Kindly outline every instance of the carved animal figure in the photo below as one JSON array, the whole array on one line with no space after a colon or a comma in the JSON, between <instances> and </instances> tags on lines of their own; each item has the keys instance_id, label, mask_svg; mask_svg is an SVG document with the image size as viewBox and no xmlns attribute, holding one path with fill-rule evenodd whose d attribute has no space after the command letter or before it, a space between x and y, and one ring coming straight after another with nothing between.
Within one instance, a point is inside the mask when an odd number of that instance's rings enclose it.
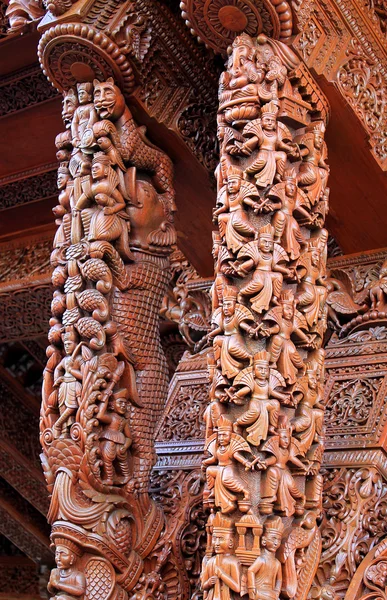
<instances>
[{"instance_id":1,"label":"carved animal figure","mask_svg":"<svg viewBox=\"0 0 387 600\"><path fill-rule=\"evenodd\" d=\"M114 79L110 78L105 82L94 81L94 105L99 116L102 120L94 125L93 131L97 140L102 136L109 136L120 153L123 161L138 169L150 172L153 176L154 183L157 189L168 196L171 211L175 210L173 183L173 169L172 162L166 154L154 146L146 137L144 128L139 128L134 121L131 113L120 90L114 83Z\"/></svg>"}]
</instances>

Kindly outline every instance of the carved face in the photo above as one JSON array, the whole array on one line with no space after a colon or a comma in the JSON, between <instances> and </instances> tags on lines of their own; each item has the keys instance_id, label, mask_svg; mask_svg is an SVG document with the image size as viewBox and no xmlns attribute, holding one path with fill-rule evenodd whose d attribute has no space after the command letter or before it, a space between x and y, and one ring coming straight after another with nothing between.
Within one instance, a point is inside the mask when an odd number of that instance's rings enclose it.
<instances>
[{"instance_id":1,"label":"carved face","mask_svg":"<svg viewBox=\"0 0 387 600\"><path fill-rule=\"evenodd\" d=\"M120 415L125 415L127 408L127 401L125 398L121 397L114 400L113 407L115 412Z\"/></svg>"},{"instance_id":2,"label":"carved face","mask_svg":"<svg viewBox=\"0 0 387 600\"><path fill-rule=\"evenodd\" d=\"M258 380L262 381L266 381L269 377L269 366L261 363L255 363L254 366L254 375Z\"/></svg>"},{"instance_id":3,"label":"carved face","mask_svg":"<svg viewBox=\"0 0 387 600\"><path fill-rule=\"evenodd\" d=\"M251 71L255 70L255 66L252 59L253 57L253 49L245 44L235 47L229 61L229 71L233 78L240 78L241 76L245 76L245 83L251 80L250 75Z\"/></svg>"},{"instance_id":4,"label":"carved face","mask_svg":"<svg viewBox=\"0 0 387 600\"><path fill-rule=\"evenodd\" d=\"M107 176L107 167L105 167L102 163L95 161L97 162L93 162L91 170L93 179L98 180L102 179Z\"/></svg>"},{"instance_id":5,"label":"carved face","mask_svg":"<svg viewBox=\"0 0 387 600\"><path fill-rule=\"evenodd\" d=\"M296 195L297 191L297 187L296 182L292 179L285 181L285 192L287 196L292 198Z\"/></svg>"},{"instance_id":6,"label":"carved face","mask_svg":"<svg viewBox=\"0 0 387 600\"><path fill-rule=\"evenodd\" d=\"M76 345L75 341L71 339L64 339L63 342L65 352L67 355L71 355L74 352Z\"/></svg>"},{"instance_id":7,"label":"carved face","mask_svg":"<svg viewBox=\"0 0 387 600\"><path fill-rule=\"evenodd\" d=\"M69 175L64 173L59 172L57 176L57 186L59 190L61 190L65 188L67 183L69 179Z\"/></svg>"},{"instance_id":8,"label":"carved face","mask_svg":"<svg viewBox=\"0 0 387 600\"><path fill-rule=\"evenodd\" d=\"M286 449L289 447L290 443L290 438L289 431L287 430L281 430L279 433L279 444L280 448Z\"/></svg>"},{"instance_id":9,"label":"carved face","mask_svg":"<svg viewBox=\"0 0 387 600\"><path fill-rule=\"evenodd\" d=\"M231 548L232 544L232 539L231 534L223 533L215 533L213 536L213 543L214 549L216 554L223 554L227 552Z\"/></svg>"},{"instance_id":10,"label":"carved face","mask_svg":"<svg viewBox=\"0 0 387 600\"><path fill-rule=\"evenodd\" d=\"M228 191L230 194L234 194L238 192L240 188L241 184L241 182L240 178L236 177L229 177L227 181L227 187Z\"/></svg>"},{"instance_id":11,"label":"carved face","mask_svg":"<svg viewBox=\"0 0 387 600\"><path fill-rule=\"evenodd\" d=\"M74 563L76 559L75 554L68 548L64 546L58 545L55 552L55 558L58 569L67 569L71 567Z\"/></svg>"},{"instance_id":12,"label":"carved face","mask_svg":"<svg viewBox=\"0 0 387 600\"><path fill-rule=\"evenodd\" d=\"M226 317L231 317L235 312L236 301L233 299L228 298L223 300L223 312Z\"/></svg>"},{"instance_id":13,"label":"carved face","mask_svg":"<svg viewBox=\"0 0 387 600\"><path fill-rule=\"evenodd\" d=\"M265 130L270 131L274 131L276 128L276 119L274 115L266 114L264 115L263 115L261 123L262 123L262 128Z\"/></svg>"},{"instance_id":14,"label":"carved face","mask_svg":"<svg viewBox=\"0 0 387 600\"><path fill-rule=\"evenodd\" d=\"M308 376L309 385L310 389L314 390L316 389L318 384L316 374L314 373L310 373Z\"/></svg>"},{"instance_id":15,"label":"carved face","mask_svg":"<svg viewBox=\"0 0 387 600\"><path fill-rule=\"evenodd\" d=\"M293 303L285 303L283 304L282 305L282 312L284 319L291 321L293 320L294 316L294 308Z\"/></svg>"},{"instance_id":16,"label":"carved face","mask_svg":"<svg viewBox=\"0 0 387 600\"><path fill-rule=\"evenodd\" d=\"M320 255L318 250L316 249L312 251L311 256L311 263L314 267L318 267L319 265L320 259Z\"/></svg>"},{"instance_id":17,"label":"carved face","mask_svg":"<svg viewBox=\"0 0 387 600\"><path fill-rule=\"evenodd\" d=\"M219 430L217 436L219 445L223 447L227 446L230 443L231 439L231 432L227 430Z\"/></svg>"},{"instance_id":18,"label":"carved face","mask_svg":"<svg viewBox=\"0 0 387 600\"><path fill-rule=\"evenodd\" d=\"M78 104L76 96L73 90L69 90L64 97L63 102L62 114L62 118L66 126L66 128L70 127L72 119Z\"/></svg>"},{"instance_id":19,"label":"carved face","mask_svg":"<svg viewBox=\"0 0 387 600\"><path fill-rule=\"evenodd\" d=\"M269 253L273 251L274 247L274 242L272 238L266 237L260 237L259 239L258 246L260 251L265 253Z\"/></svg>"},{"instance_id":20,"label":"carved face","mask_svg":"<svg viewBox=\"0 0 387 600\"><path fill-rule=\"evenodd\" d=\"M324 142L323 136L319 133L315 133L314 136L314 145L316 149L321 150L323 145L323 140Z\"/></svg>"},{"instance_id":21,"label":"carved face","mask_svg":"<svg viewBox=\"0 0 387 600\"><path fill-rule=\"evenodd\" d=\"M89 93L85 84L78 84L77 88L79 103L83 105L89 102L91 102L92 98L91 94Z\"/></svg>"},{"instance_id":22,"label":"carved face","mask_svg":"<svg viewBox=\"0 0 387 600\"><path fill-rule=\"evenodd\" d=\"M113 115L115 107L117 100L117 91L113 83L108 82L104 82L95 84L94 95L94 105L97 112L101 119L108 119Z\"/></svg>"},{"instance_id":23,"label":"carved face","mask_svg":"<svg viewBox=\"0 0 387 600\"><path fill-rule=\"evenodd\" d=\"M268 551L272 552L276 552L276 551L279 547L281 543L281 535L278 534L274 532L269 531L269 532L263 535L261 540L262 546L266 547Z\"/></svg>"}]
</instances>

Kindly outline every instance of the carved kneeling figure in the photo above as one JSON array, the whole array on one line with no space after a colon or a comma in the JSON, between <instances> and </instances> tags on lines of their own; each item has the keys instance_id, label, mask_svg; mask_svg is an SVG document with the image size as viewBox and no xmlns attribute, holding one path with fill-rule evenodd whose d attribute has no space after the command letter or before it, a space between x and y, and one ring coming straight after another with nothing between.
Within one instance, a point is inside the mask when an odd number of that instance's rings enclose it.
<instances>
[{"instance_id":1,"label":"carved kneeling figure","mask_svg":"<svg viewBox=\"0 0 387 600\"><path fill-rule=\"evenodd\" d=\"M51 573L48 585L48 590L50 594L54 594L49 600L78 600L86 593L86 580L84 574L74 566L78 558L83 554L76 544L64 538L58 538L56 541L56 548L55 557L57 568L53 569Z\"/></svg>"}]
</instances>

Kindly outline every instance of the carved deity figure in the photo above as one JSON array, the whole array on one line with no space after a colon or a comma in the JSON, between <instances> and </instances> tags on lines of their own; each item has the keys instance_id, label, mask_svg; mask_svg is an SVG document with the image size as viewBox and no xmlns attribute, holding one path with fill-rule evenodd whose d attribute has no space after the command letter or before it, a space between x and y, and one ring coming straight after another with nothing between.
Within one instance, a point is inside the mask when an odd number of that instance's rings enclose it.
<instances>
[{"instance_id":1,"label":"carved deity figure","mask_svg":"<svg viewBox=\"0 0 387 600\"><path fill-rule=\"evenodd\" d=\"M211 289L212 308L214 310L223 304L223 292L225 287L230 284L229 276L233 274L233 269L230 263L233 259L233 255L226 247L222 245L222 240L221 235L217 232L213 232L213 250L212 252L214 260L214 282Z\"/></svg>"},{"instance_id":2,"label":"carved deity figure","mask_svg":"<svg viewBox=\"0 0 387 600\"><path fill-rule=\"evenodd\" d=\"M58 247L69 242L70 238L71 222L71 197L73 189L71 182L69 169L62 163L58 169L57 182L57 186L60 192L58 198L59 204L52 209L56 218L55 222L58 227L54 240L53 246Z\"/></svg>"},{"instance_id":3,"label":"carved deity figure","mask_svg":"<svg viewBox=\"0 0 387 600\"><path fill-rule=\"evenodd\" d=\"M233 595L233 591L238 595L241 591L242 577L242 568L240 563L236 556L232 553L234 546L234 541L232 521L218 512L212 520L212 540L215 556L212 556L205 561L201 577L203 593L203 600L232 600L237 597Z\"/></svg>"},{"instance_id":4,"label":"carved deity figure","mask_svg":"<svg viewBox=\"0 0 387 600\"><path fill-rule=\"evenodd\" d=\"M280 408L280 401L286 404L290 404L290 394L280 392L277 388L285 386L285 381L278 371L269 368L270 354L264 350L254 354L253 367L248 367L239 373L233 383L233 390L237 389L233 396L234 403L240 404L241 400L251 393L248 409L237 418L234 425L234 431L241 434L241 427L246 428L248 442L255 446L259 446L261 440L266 440L269 431L275 434Z\"/></svg>"},{"instance_id":5,"label":"carved deity figure","mask_svg":"<svg viewBox=\"0 0 387 600\"><path fill-rule=\"evenodd\" d=\"M317 239L308 240L306 251L300 258L297 264L296 272L300 281L296 297L296 302L297 306L304 315L311 330L317 324L326 299L327 294L325 282L322 271L322 263L321 248Z\"/></svg>"},{"instance_id":6,"label":"carved deity figure","mask_svg":"<svg viewBox=\"0 0 387 600\"><path fill-rule=\"evenodd\" d=\"M117 249L124 261L132 260L132 256L129 246L129 217L125 211L126 203L118 187L119 183L118 175L111 166L109 157L103 153L97 152L94 157L92 163L92 183L87 177L82 184L82 193L73 210L73 216L77 216L78 211L81 211L81 218L85 235L89 241L104 240L111 242L115 241Z\"/></svg>"},{"instance_id":7,"label":"carved deity figure","mask_svg":"<svg viewBox=\"0 0 387 600\"><path fill-rule=\"evenodd\" d=\"M110 400L107 396L102 403L96 417L99 421L105 425L100 436L104 475L103 483L106 485L113 485L113 483L123 484L128 482L130 476L127 453L132 441L127 414L127 405L129 394L128 389L122 389L113 393ZM117 470L114 465L116 464L122 475L117 475Z\"/></svg>"},{"instance_id":8,"label":"carved deity figure","mask_svg":"<svg viewBox=\"0 0 387 600\"><path fill-rule=\"evenodd\" d=\"M327 183L329 172L329 167L326 162L327 154L326 144L324 140L325 126L323 122L320 121L313 124L307 128L306 133L296 140L301 149L300 152L303 160L299 168L298 178L298 184L304 189L308 196L311 205L314 206L323 196Z\"/></svg>"},{"instance_id":9,"label":"carved deity figure","mask_svg":"<svg viewBox=\"0 0 387 600\"><path fill-rule=\"evenodd\" d=\"M74 148L78 148L84 151L89 150L93 143L94 138L93 133L93 125L97 122L98 118L93 102L93 84L89 82L77 84L78 106L75 110L71 125L72 143Z\"/></svg>"},{"instance_id":10,"label":"carved deity figure","mask_svg":"<svg viewBox=\"0 0 387 600\"><path fill-rule=\"evenodd\" d=\"M260 119L253 120L246 125L243 130L243 136L248 138L245 142L235 141L235 145L229 149L231 154L249 156L257 149L258 151L246 169L246 173L250 175L254 175L257 187L263 189L273 184L274 180L281 181L284 173L287 156L295 154L295 146L291 141L292 137L290 132L286 126L277 120L277 114L279 109L278 102L271 101L262 106Z\"/></svg>"},{"instance_id":11,"label":"carved deity figure","mask_svg":"<svg viewBox=\"0 0 387 600\"><path fill-rule=\"evenodd\" d=\"M86 580L84 574L76 568L76 561L83 553L76 544L64 538L56 538L55 558L57 567L51 571L50 579L48 585L48 590L51 595L50 600L77 600L82 599L86 591Z\"/></svg>"},{"instance_id":12,"label":"carved deity figure","mask_svg":"<svg viewBox=\"0 0 387 600\"><path fill-rule=\"evenodd\" d=\"M57 395L57 404L59 411L59 417L53 427L55 437L67 437L69 428L75 421L75 415L78 408L82 389L81 383L82 379L81 367L83 362L81 356L77 355L79 348L77 344L77 337L72 328L61 336L66 356L60 361L55 370L54 375L54 388L58 388Z\"/></svg>"},{"instance_id":13,"label":"carved deity figure","mask_svg":"<svg viewBox=\"0 0 387 600\"><path fill-rule=\"evenodd\" d=\"M307 323L305 318L295 307L295 301L293 291L286 290L281 293L279 300L279 306L272 308L264 317L264 321L259 330L260 335L270 338L268 347L271 357L271 365L279 370L288 385L295 383L297 376L298 370L305 370L305 365L291 338L292 335L296 335L298 339L307 344L312 344L313 337L305 333L308 329ZM268 326L268 321L276 322L274 326Z\"/></svg>"},{"instance_id":14,"label":"carved deity figure","mask_svg":"<svg viewBox=\"0 0 387 600\"><path fill-rule=\"evenodd\" d=\"M226 514L234 511L236 507L237 494L243 494L243 499L238 499L238 508L243 512L247 512L251 506L251 493L248 487L238 474L237 467L238 462L242 464L246 470L253 468L253 463L244 456L243 451L252 456L248 443L240 435L233 433L233 423L222 415L218 421L218 432L207 440L205 449L210 456L203 460L203 465L206 469L206 477L209 493L206 500L214 502L215 506L220 507L221 511Z\"/></svg>"},{"instance_id":15,"label":"carved deity figure","mask_svg":"<svg viewBox=\"0 0 387 600\"><path fill-rule=\"evenodd\" d=\"M281 244L284 249L288 254L291 260L297 259L300 255L300 247L306 243L305 238L301 231L300 226L294 215L304 218L308 224L313 224L317 216L316 214L311 215L308 211L309 206L309 202L306 196L297 186L297 177L295 169L288 169L284 174L284 181L274 186L270 191L268 195L268 199L262 203L261 210L265 211L270 210L276 211L272 219L272 224L275 230L275 242Z\"/></svg>"},{"instance_id":16,"label":"carved deity figure","mask_svg":"<svg viewBox=\"0 0 387 600\"><path fill-rule=\"evenodd\" d=\"M319 385L317 365L312 361L306 364L306 373L305 377L298 381L293 390L294 394L301 392L301 399L297 406L295 415L291 421L292 429L297 435L300 450L303 456L307 455L311 459L307 454L314 442L316 442L322 446L323 442L323 428L324 406L322 403L321 390Z\"/></svg>"},{"instance_id":17,"label":"carved deity figure","mask_svg":"<svg viewBox=\"0 0 387 600\"><path fill-rule=\"evenodd\" d=\"M75 89L70 88L70 89L63 93L62 112L62 118L66 129L71 130L72 120L75 112L78 106L78 98L74 90Z\"/></svg>"},{"instance_id":18,"label":"carved deity figure","mask_svg":"<svg viewBox=\"0 0 387 600\"><path fill-rule=\"evenodd\" d=\"M292 430L285 415L280 415L278 419L277 435L269 438L262 446L262 451L269 452L273 455L258 463L258 468L264 469L261 482L261 494L260 511L265 514L273 513L273 509L286 516L297 515L302 515L304 511L305 496L299 489L287 465L291 463L305 473L305 466L297 457L301 452L298 441L291 435Z\"/></svg>"},{"instance_id":19,"label":"carved deity figure","mask_svg":"<svg viewBox=\"0 0 387 600\"><path fill-rule=\"evenodd\" d=\"M224 404L228 399L225 389L228 385L227 380L222 376L221 372L217 369L215 360L212 352L209 352L207 356L208 374L210 384L209 389L209 394L210 402L205 410L203 417L206 427L205 439L209 439L216 431L219 418L224 412Z\"/></svg>"},{"instance_id":20,"label":"carved deity figure","mask_svg":"<svg viewBox=\"0 0 387 600\"><path fill-rule=\"evenodd\" d=\"M236 167L230 166L227 171L227 184L220 190L219 195L218 207L214 211L214 218L219 224L220 234L225 241L227 249L235 253L251 238L256 236L257 232L253 225L250 222L243 205L247 205L257 209L258 205L252 198L259 196L255 186L243 179L243 171Z\"/></svg>"},{"instance_id":21,"label":"carved deity figure","mask_svg":"<svg viewBox=\"0 0 387 600\"><path fill-rule=\"evenodd\" d=\"M215 359L220 362L222 373L225 376L231 378L235 377L243 367L245 362L251 360L251 354L247 348L245 340L242 334L242 330L254 336L255 331L254 327L248 323L254 323L254 317L248 308L236 302L238 291L234 286L227 286L224 291L223 301L223 305L214 312L212 321L215 327L208 335L208 339L214 339L213 343Z\"/></svg>"},{"instance_id":22,"label":"carved deity figure","mask_svg":"<svg viewBox=\"0 0 387 600\"><path fill-rule=\"evenodd\" d=\"M276 557L276 553L281 543L282 534L284 530L284 526L280 517L271 516L267 518L261 540L261 552L252 565L248 568L247 577L248 594L250 600L278 600L281 591L282 581L282 569L280 561Z\"/></svg>"},{"instance_id":23,"label":"carved deity figure","mask_svg":"<svg viewBox=\"0 0 387 600\"><path fill-rule=\"evenodd\" d=\"M247 273L254 269L252 277L249 282L241 287L239 292L238 299L242 303L245 297L249 298L253 310L258 313L268 310L270 304L277 305L279 296L282 289L283 275L291 276L292 270L281 264L287 261L288 257L286 253L279 244L274 244L274 227L267 225L259 229L259 236L257 241L251 242L243 246L237 256L238 260L233 265L233 267L240 277L246 277Z\"/></svg>"}]
</instances>

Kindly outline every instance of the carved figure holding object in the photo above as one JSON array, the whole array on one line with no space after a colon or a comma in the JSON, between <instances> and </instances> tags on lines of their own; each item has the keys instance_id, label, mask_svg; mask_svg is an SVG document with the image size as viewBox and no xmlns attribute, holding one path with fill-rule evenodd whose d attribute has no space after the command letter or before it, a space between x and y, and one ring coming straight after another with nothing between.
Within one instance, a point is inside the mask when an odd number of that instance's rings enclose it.
<instances>
[{"instance_id":1,"label":"carved figure holding object","mask_svg":"<svg viewBox=\"0 0 387 600\"><path fill-rule=\"evenodd\" d=\"M263 534L261 540L261 553L254 562L248 569L247 578L248 591L250 600L278 600L281 591L282 581L282 567L280 562L276 557L276 553L281 543L282 534L284 530L284 526L280 517L268 517L264 525Z\"/></svg>"},{"instance_id":2,"label":"carved figure holding object","mask_svg":"<svg viewBox=\"0 0 387 600\"><path fill-rule=\"evenodd\" d=\"M50 594L54 594L49 600L78 600L83 597L86 591L86 579L83 573L75 567L77 559L81 557L82 552L75 543L65 538L56 538L55 558L57 567L51 571L50 579L48 585L48 590Z\"/></svg>"}]
</instances>

